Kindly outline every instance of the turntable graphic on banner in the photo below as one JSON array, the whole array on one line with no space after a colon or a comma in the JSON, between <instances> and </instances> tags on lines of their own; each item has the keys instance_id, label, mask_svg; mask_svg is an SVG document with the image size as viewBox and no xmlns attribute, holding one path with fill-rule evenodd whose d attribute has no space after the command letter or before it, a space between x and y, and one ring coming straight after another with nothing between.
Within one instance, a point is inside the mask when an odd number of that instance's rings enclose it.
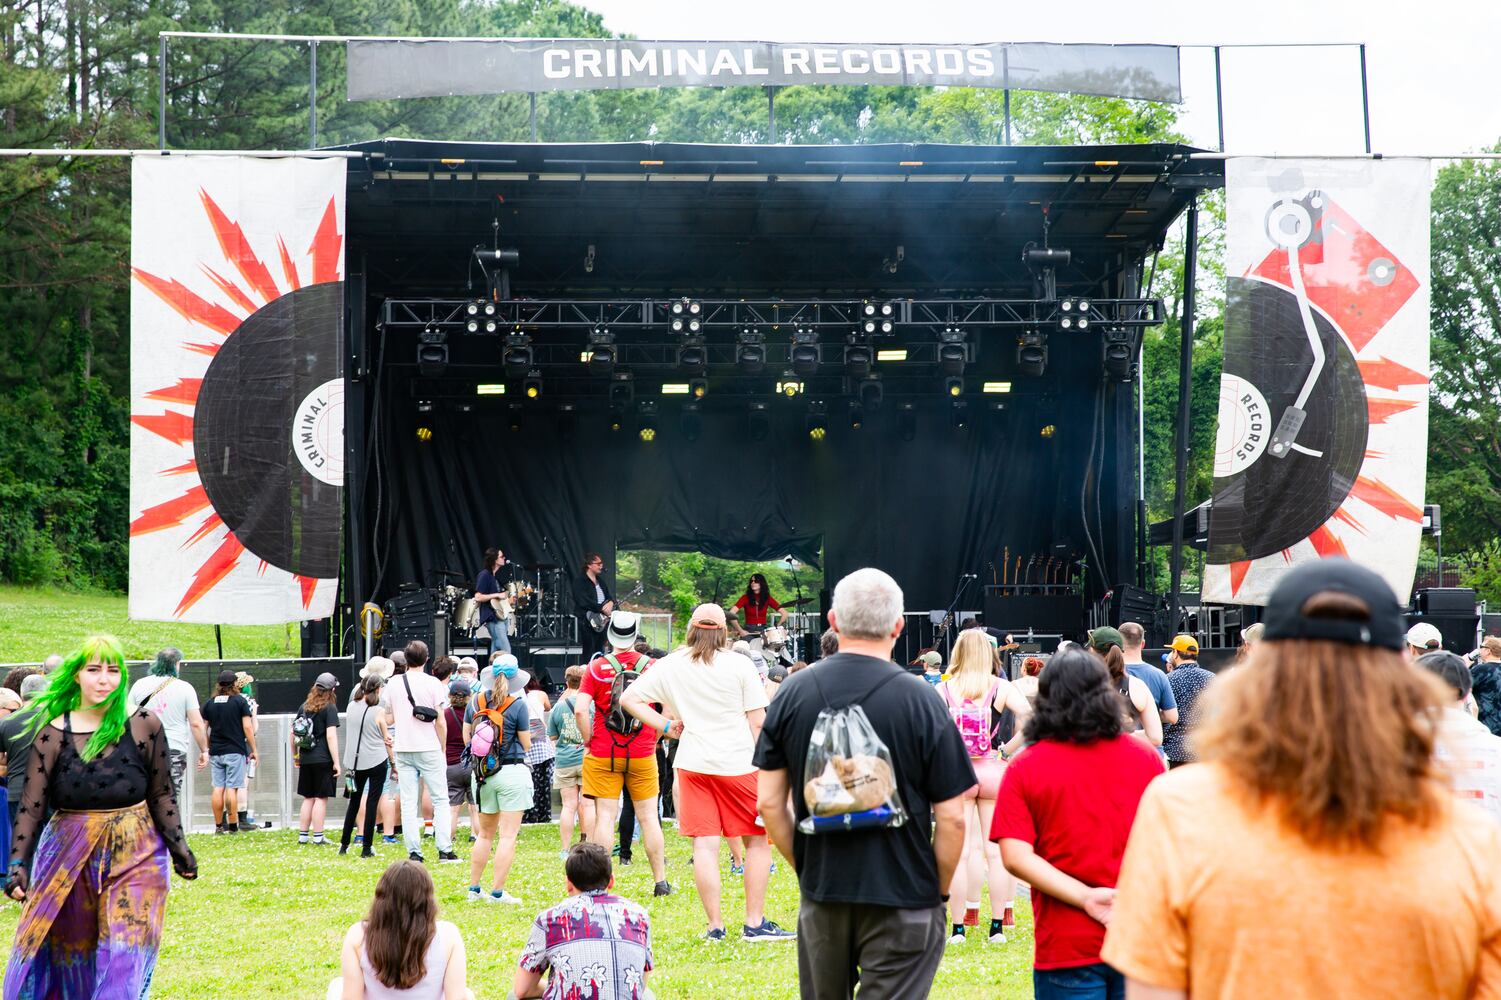
<instances>
[{"instance_id":1,"label":"turntable graphic on banner","mask_svg":"<svg viewBox=\"0 0 1501 1000\"><path fill-rule=\"evenodd\" d=\"M1225 315L1224 353L1204 595L1206 601L1261 604L1287 566L1314 558L1341 554L1373 567L1404 600L1415 574L1426 465L1427 333L1427 171L1404 161L1341 163L1235 160L1229 166L1230 263ZM1345 196L1361 203L1366 222L1391 232L1400 254L1340 203Z\"/></svg>"},{"instance_id":2,"label":"turntable graphic on banner","mask_svg":"<svg viewBox=\"0 0 1501 1000\"><path fill-rule=\"evenodd\" d=\"M326 162L269 163L201 160L172 164L175 184L137 173L135 225L152 198L193 199L193 212L160 213L177 239L170 247L133 238L133 423L139 430L132 448L131 616L249 624L326 617L331 611L339 573L344 453L343 386L340 349L343 306L342 168L330 171ZM212 293L188 287L195 274L156 268L182 258L180 242L192 251ZM251 234L275 232L274 243L258 252ZM279 256L280 276L266 262L272 249ZM305 256L290 254L288 244L307 248ZM149 171L168 163L137 161ZM163 317L162 304L177 318Z\"/></svg>"}]
</instances>

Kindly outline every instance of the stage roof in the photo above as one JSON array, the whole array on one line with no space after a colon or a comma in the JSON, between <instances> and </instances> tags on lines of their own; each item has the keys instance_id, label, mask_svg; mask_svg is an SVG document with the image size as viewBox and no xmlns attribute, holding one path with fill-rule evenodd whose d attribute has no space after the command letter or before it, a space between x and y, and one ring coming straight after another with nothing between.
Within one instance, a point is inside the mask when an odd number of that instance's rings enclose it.
<instances>
[{"instance_id":1,"label":"stage roof","mask_svg":"<svg viewBox=\"0 0 1501 1000\"><path fill-rule=\"evenodd\" d=\"M524 296L658 295L688 288L705 295L806 295L970 293L1000 297L1032 295L1032 276L1019 262L1024 245L1043 242L1044 212L1050 224L1050 244L1073 251L1073 266L1059 275L1059 292L1100 294L1128 262L1151 254L1196 189L1222 185L1222 161L1187 159L1196 149L1182 145L1018 146L903 144L797 146L660 143L482 143L387 139L338 147L368 154L350 162L348 221L351 253L366 255L372 295L463 295L471 247L492 243L492 220L499 218L499 245L521 249L513 291Z\"/></svg>"}]
</instances>

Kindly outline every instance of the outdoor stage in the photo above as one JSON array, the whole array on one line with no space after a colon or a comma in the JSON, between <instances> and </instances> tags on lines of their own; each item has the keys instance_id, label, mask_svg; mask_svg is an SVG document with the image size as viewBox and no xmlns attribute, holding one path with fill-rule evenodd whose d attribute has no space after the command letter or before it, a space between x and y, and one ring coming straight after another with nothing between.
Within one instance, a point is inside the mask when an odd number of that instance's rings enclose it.
<instances>
[{"instance_id":1,"label":"outdoor stage","mask_svg":"<svg viewBox=\"0 0 1501 1000\"><path fill-rule=\"evenodd\" d=\"M697 550L735 560L795 556L824 565L830 581L863 564L888 569L904 587L909 609L944 608L966 572L985 584L1081 581L1088 600L1119 583L1137 583L1143 531L1139 508L1136 360L1142 330L1164 318L1144 287L1164 234L1198 190L1222 183L1219 161L1187 159L1188 147L824 146L722 146L669 144L485 144L390 140L350 145L347 197L347 450L350 467L343 608L390 598L404 582L430 583L436 569L474 576L481 548L500 544L512 561L577 567L583 552L638 548ZM1085 299L1087 325L1061 309ZM1046 243L1070 258L1031 256ZM467 311L483 299L496 313Z\"/></svg>"}]
</instances>

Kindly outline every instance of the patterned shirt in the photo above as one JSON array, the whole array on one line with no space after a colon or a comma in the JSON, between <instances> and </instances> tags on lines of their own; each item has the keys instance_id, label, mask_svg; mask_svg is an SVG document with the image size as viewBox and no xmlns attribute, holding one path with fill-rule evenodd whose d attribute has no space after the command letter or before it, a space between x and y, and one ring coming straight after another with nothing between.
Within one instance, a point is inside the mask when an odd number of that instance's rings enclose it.
<instances>
[{"instance_id":1,"label":"patterned shirt","mask_svg":"<svg viewBox=\"0 0 1501 1000\"><path fill-rule=\"evenodd\" d=\"M1481 662L1474 665L1471 671L1472 679L1472 695L1478 708L1478 718L1493 734L1501 736L1501 663L1493 662Z\"/></svg>"},{"instance_id":2,"label":"patterned shirt","mask_svg":"<svg viewBox=\"0 0 1501 1000\"><path fill-rule=\"evenodd\" d=\"M652 1000L654 995L645 983L645 976L653 967L648 915L643 908L604 889L577 894L538 915L519 963L522 968L538 973L552 969L544 990L544 1000Z\"/></svg>"},{"instance_id":3,"label":"patterned shirt","mask_svg":"<svg viewBox=\"0 0 1501 1000\"><path fill-rule=\"evenodd\" d=\"M1168 676L1168 681L1179 711L1178 722L1165 727L1162 749L1170 761L1181 763L1196 761L1197 757L1190 743L1191 736L1199 721L1200 715L1199 697L1202 691L1214 678L1213 673L1201 667L1195 662L1188 661L1179 664Z\"/></svg>"},{"instance_id":4,"label":"patterned shirt","mask_svg":"<svg viewBox=\"0 0 1501 1000\"><path fill-rule=\"evenodd\" d=\"M1449 773L1457 798L1480 806L1496 819L1501 819L1501 740L1463 709L1451 707L1445 709L1438 728L1435 756Z\"/></svg>"}]
</instances>

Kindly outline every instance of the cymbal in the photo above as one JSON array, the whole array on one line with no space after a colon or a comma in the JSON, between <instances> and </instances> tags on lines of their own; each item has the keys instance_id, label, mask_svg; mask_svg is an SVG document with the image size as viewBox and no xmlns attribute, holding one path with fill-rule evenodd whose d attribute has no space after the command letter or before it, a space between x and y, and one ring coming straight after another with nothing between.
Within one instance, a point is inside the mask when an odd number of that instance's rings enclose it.
<instances>
[{"instance_id":1,"label":"cymbal","mask_svg":"<svg viewBox=\"0 0 1501 1000\"><path fill-rule=\"evenodd\" d=\"M781 607L785 608L802 606L813 602L814 598L810 596L782 602Z\"/></svg>"},{"instance_id":2,"label":"cymbal","mask_svg":"<svg viewBox=\"0 0 1501 1000\"><path fill-rule=\"evenodd\" d=\"M545 563L538 563L534 564L528 564L523 566L524 569L531 572L536 572L556 570L560 568L557 564Z\"/></svg>"}]
</instances>

